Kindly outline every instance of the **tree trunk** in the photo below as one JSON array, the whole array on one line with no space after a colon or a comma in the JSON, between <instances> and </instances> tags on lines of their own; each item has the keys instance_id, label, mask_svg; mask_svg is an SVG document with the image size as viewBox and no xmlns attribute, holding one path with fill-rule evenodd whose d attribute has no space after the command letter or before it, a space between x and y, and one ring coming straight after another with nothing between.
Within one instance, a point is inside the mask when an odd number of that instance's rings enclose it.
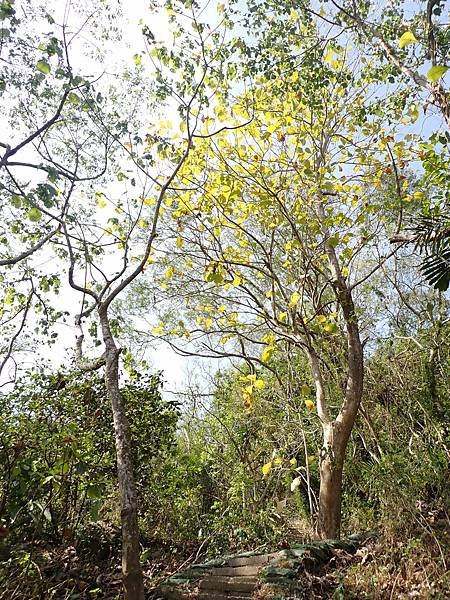
<instances>
[{"instance_id":1,"label":"tree trunk","mask_svg":"<svg viewBox=\"0 0 450 600\"><path fill-rule=\"evenodd\" d=\"M335 423L331 423L329 427L324 428L324 442L320 464L320 476L319 509L317 529L321 539L340 539L341 514L342 486L344 457L346 443L343 449L334 438L336 434L334 427Z\"/></svg>"},{"instance_id":2,"label":"tree trunk","mask_svg":"<svg viewBox=\"0 0 450 600\"><path fill-rule=\"evenodd\" d=\"M99 314L105 348L105 358L106 362L105 375L105 381L108 397L112 406L115 436L119 488L121 507L122 545L122 571L125 596L126 600L144 600L144 590L142 570L140 563L140 554L136 488L134 477L131 432L125 410L124 402L119 386L119 352L110 329L107 308L99 307Z\"/></svg>"}]
</instances>

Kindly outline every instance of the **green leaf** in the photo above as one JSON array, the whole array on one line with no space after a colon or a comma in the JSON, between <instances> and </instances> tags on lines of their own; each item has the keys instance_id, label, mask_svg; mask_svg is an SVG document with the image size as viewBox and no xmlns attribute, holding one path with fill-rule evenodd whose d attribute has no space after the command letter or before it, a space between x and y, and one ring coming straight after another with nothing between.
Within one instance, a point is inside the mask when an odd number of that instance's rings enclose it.
<instances>
[{"instance_id":1,"label":"green leaf","mask_svg":"<svg viewBox=\"0 0 450 600\"><path fill-rule=\"evenodd\" d=\"M409 45L418 43L418 41L415 36L411 31L406 31L400 38L398 42L398 44L401 49Z\"/></svg>"},{"instance_id":2,"label":"green leaf","mask_svg":"<svg viewBox=\"0 0 450 600\"><path fill-rule=\"evenodd\" d=\"M34 207L28 211L27 216L30 221L35 222L39 221L41 219L42 215L41 211L38 208Z\"/></svg>"},{"instance_id":3,"label":"green leaf","mask_svg":"<svg viewBox=\"0 0 450 600\"><path fill-rule=\"evenodd\" d=\"M20 208L22 204L22 200L20 196L16 195L13 195L11 198L10 202L12 206L16 208Z\"/></svg>"},{"instance_id":4,"label":"green leaf","mask_svg":"<svg viewBox=\"0 0 450 600\"><path fill-rule=\"evenodd\" d=\"M70 103L76 106L76 105L80 104L81 101L79 96L75 93L74 92L70 92L67 98Z\"/></svg>"},{"instance_id":5,"label":"green leaf","mask_svg":"<svg viewBox=\"0 0 450 600\"><path fill-rule=\"evenodd\" d=\"M324 326L324 330L328 332L329 333L336 333L338 330L338 328L336 324L334 323L326 323Z\"/></svg>"},{"instance_id":6,"label":"green leaf","mask_svg":"<svg viewBox=\"0 0 450 600\"><path fill-rule=\"evenodd\" d=\"M90 499L101 499L103 494L103 487L97 484L89 484L86 490L87 497Z\"/></svg>"},{"instance_id":7,"label":"green leaf","mask_svg":"<svg viewBox=\"0 0 450 600\"><path fill-rule=\"evenodd\" d=\"M13 4L11 0L5 0L2 2L0 2L0 20L2 21L14 15L15 11L12 5Z\"/></svg>"},{"instance_id":8,"label":"green leaf","mask_svg":"<svg viewBox=\"0 0 450 600\"><path fill-rule=\"evenodd\" d=\"M447 71L450 67L443 65L437 65L432 67L431 67L427 73L427 78L432 82L437 82Z\"/></svg>"},{"instance_id":9,"label":"green leaf","mask_svg":"<svg viewBox=\"0 0 450 600\"><path fill-rule=\"evenodd\" d=\"M36 188L39 199L43 202L46 208L51 208L54 204L54 199L57 195L57 190L52 185L45 183L39 183Z\"/></svg>"},{"instance_id":10,"label":"green leaf","mask_svg":"<svg viewBox=\"0 0 450 600\"><path fill-rule=\"evenodd\" d=\"M49 74L51 70L51 69L50 65L46 61L42 59L37 62L36 67L37 70L45 75Z\"/></svg>"},{"instance_id":11,"label":"green leaf","mask_svg":"<svg viewBox=\"0 0 450 600\"><path fill-rule=\"evenodd\" d=\"M339 238L339 234L335 234L329 238L329 244L334 248L338 245L340 240Z\"/></svg>"},{"instance_id":12,"label":"green leaf","mask_svg":"<svg viewBox=\"0 0 450 600\"><path fill-rule=\"evenodd\" d=\"M76 464L75 467L77 474L82 475L88 471L88 466L87 464L83 462L80 462Z\"/></svg>"}]
</instances>

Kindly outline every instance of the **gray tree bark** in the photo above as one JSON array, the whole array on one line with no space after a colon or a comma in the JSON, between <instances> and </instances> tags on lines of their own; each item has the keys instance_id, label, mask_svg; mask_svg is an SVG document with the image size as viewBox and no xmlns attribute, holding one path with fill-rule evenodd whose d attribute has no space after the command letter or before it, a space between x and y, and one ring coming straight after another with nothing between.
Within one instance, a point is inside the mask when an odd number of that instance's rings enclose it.
<instances>
[{"instance_id":1,"label":"gray tree bark","mask_svg":"<svg viewBox=\"0 0 450 600\"><path fill-rule=\"evenodd\" d=\"M124 590L126 600L144 600L144 591L143 576L140 561L139 533L138 522L137 497L134 475L131 431L126 414L124 400L119 387L119 356L120 352L115 343L110 327L107 307L100 305L98 310L105 349L105 381L108 397L111 403L113 416L116 448L118 478L121 507L122 541L122 569Z\"/></svg>"}]
</instances>

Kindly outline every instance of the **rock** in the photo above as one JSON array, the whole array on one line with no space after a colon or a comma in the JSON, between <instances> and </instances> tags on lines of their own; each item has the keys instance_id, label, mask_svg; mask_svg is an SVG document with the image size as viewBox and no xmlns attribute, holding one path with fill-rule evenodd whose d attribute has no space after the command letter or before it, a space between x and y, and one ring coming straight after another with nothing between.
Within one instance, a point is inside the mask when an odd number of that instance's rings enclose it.
<instances>
[{"instance_id":1,"label":"rock","mask_svg":"<svg viewBox=\"0 0 450 600\"><path fill-rule=\"evenodd\" d=\"M224 591L243 593L253 592L257 587L260 580L256 577L244 577L240 576L236 577L223 577L210 575L206 577L200 582L199 587L200 590L215 590L221 592L226 592Z\"/></svg>"},{"instance_id":2,"label":"rock","mask_svg":"<svg viewBox=\"0 0 450 600\"><path fill-rule=\"evenodd\" d=\"M264 581L270 581L272 582L279 579L294 579L296 575L296 570L289 568L284 568L273 566L269 566L262 571L261 576Z\"/></svg>"},{"instance_id":3,"label":"rock","mask_svg":"<svg viewBox=\"0 0 450 600\"><path fill-rule=\"evenodd\" d=\"M227 577L248 576L253 576L258 575L262 567L259 565L243 565L245 566L229 567L224 567L214 568L210 570L211 574L215 575L219 575Z\"/></svg>"},{"instance_id":4,"label":"rock","mask_svg":"<svg viewBox=\"0 0 450 600\"><path fill-rule=\"evenodd\" d=\"M256 566L268 564L270 561L278 555L278 553L273 553L269 554L265 554L241 555L228 559L227 566L231 567L248 566Z\"/></svg>"}]
</instances>

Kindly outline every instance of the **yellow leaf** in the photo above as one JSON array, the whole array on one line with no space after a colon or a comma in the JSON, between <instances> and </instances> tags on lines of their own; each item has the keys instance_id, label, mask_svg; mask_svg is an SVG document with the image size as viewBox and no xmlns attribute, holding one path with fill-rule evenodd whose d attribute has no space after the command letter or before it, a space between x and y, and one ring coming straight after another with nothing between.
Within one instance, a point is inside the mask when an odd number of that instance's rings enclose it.
<instances>
[{"instance_id":1,"label":"yellow leaf","mask_svg":"<svg viewBox=\"0 0 450 600\"><path fill-rule=\"evenodd\" d=\"M163 325L161 324L157 325L159 326L154 327L151 331L152 334L155 335L160 335L164 333Z\"/></svg>"},{"instance_id":2,"label":"yellow leaf","mask_svg":"<svg viewBox=\"0 0 450 600\"><path fill-rule=\"evenodd\" d=\"M316 460L316 456L312 455L310 455L310 457L309 455L307 459L308 465L309 465L313 464Z\"/></svg>"},{"instance_id":3,"label":"yellow leaf","mask_svg":"<svg viewBox=\"0 0 450 600\"><path fill-rule=\"evenodd\" d=\"M311 411L315 408L315 404L312 400L308 399L307 398L304 402L307 409Z\"/></svg>"},{"instance_id":4,"label":"yellow leaf","mask_svg":"<svg viewBox=\"0 0 450 600\"><path fill-rule=\"evenodd\" d=\"M166 279L168 279L172 278L175 272L175 268L172 266L171 266L167 268L164 275Z\"/></svg>"},{"instance_id":5,"label":"yellow leaf","mask_svg":"<svg viewBox=\"0 0 450 600\"><path fill-rule=\"evenodd\" d=\"M327 53L324 58L324 62L327 63L331 63L333 59L335 53L334 52L331 48Z\"/></svg>"},{"instance_id":6,"label":"yellow leaf","mask_svg":"<svg viewBox=\"0 0 450 600\"><path fill-rule=\"evenodd\" d=\"M278 320L281 322L286 322L287 320L287 313L285 312L283 312L278 314Z\"/></svg>"},{"instance_id":7,"label":"yellow leaf","mask_svg":"<svg viewBox=\"0 0 450 600\"><path fill-rule=\"evenodd\" d=\"M436 82L448 71L450 67L443 65L436 65L432 67L431 67L427 73L427 77L430 81L435 82Z\"/></svg>"},{"instance_id":8,"label":"yellow leaf","mask_svg":"<svg viewBox=\"0 0 450 600\"><path fill-rule=\"evenodd\" d=\"M262 338L262 342L263 341L269 345L273 345L273 344L275 341L275 335L272 333L267 333L269 334L265 334Z\"/></svg>"},{"instance_id":9,"label":"yellow leaf","mask_svg":"<svg viewBox=\"0 0 450 600\"><path fill-rule=\"evenodd\" d=\"M413 44L418 43L418 41L413 33L409 31L406 31L400 38L398 42L398 44L401 49L409 45Z\"/></svg>"},{"instance_id":10,"label":"yellow leaf","mask_svg":"<svg viewBox=\"0 0 450 600\"><path fill-rule=\"evenodd\" d=\"M293 466L295 467L297 465L297 461L295 457L291 459L290 459L289 463Z\"/></svg>"},{"instance_id":11,"label":"yellow leaf","mask_svg":"<svg viewBox=\"0 0 450 600\"><path fill-rule=\"evenodd\" d=\"M300 296L299 292L295 292L291 295L289 303L289 308L293 308L296 307L299 301L301 296Z\"/></svg>"},{"instance_id":12,"label":"yellow leaf","mask_svg":"<svg viewBox=\"0 0 450 600\"><path fill-rule=\"evenodd\" d=\"M176 247L179 248L179 249L183 247L184 243L184 241L182 237L178 236L176 240Z\"/></svg>"},{"instance_id":13,"label":"yellow leaf","mask_svg":"<svg viewBox=\"0 0 450 600\"><path fill-rule=\"evenodd\" d=\"M282 462L282 458L278 457L277 457L273 460L273 464L276 465L281 465L283 461Z\"/></svg>"},{"instance_id":14,"label":"yellow leaf","mask_svg":"<svg viewBox=\"0 0 450 600\"><path fill-rule=\"evenodd\" d=\"M264 380L260 379L256 379L254 383L254 387L259 390L264 388L265 387L265 383Z\"/></svg>"},{"instance_id":15,"label":"yellow leaf","mask_svg":"<svg viewBox=\"0 0 450 600\"><path fill-rule=\"evenodd\" d=\"M265 464L264 464L261 470L262 470L263 475L266 476L270 473L272 466L272 462L270 462Z\"/></svg>"},{"instance_id":16,"label":"yellow leaf","mask_svg":"<svg viewBox=\"0 0 450 600\"><path fill-rule=\"evenodd\" d=\"M310 393L310 387L306 384L302 384L301 389L301 393L304 395L309 395Z\"/></svg>"},{"instance_id":17,"label":"yellow leaf","mask_svg":"<svg viewBox=\"0 0 450 600\"><path fill-rule=\"evenodd\" d=\"M268 362L273 354L274 348L273 346L266 346L263 351L261 355L261 360L264 362Z\"/></svg>"}]
</instances>

